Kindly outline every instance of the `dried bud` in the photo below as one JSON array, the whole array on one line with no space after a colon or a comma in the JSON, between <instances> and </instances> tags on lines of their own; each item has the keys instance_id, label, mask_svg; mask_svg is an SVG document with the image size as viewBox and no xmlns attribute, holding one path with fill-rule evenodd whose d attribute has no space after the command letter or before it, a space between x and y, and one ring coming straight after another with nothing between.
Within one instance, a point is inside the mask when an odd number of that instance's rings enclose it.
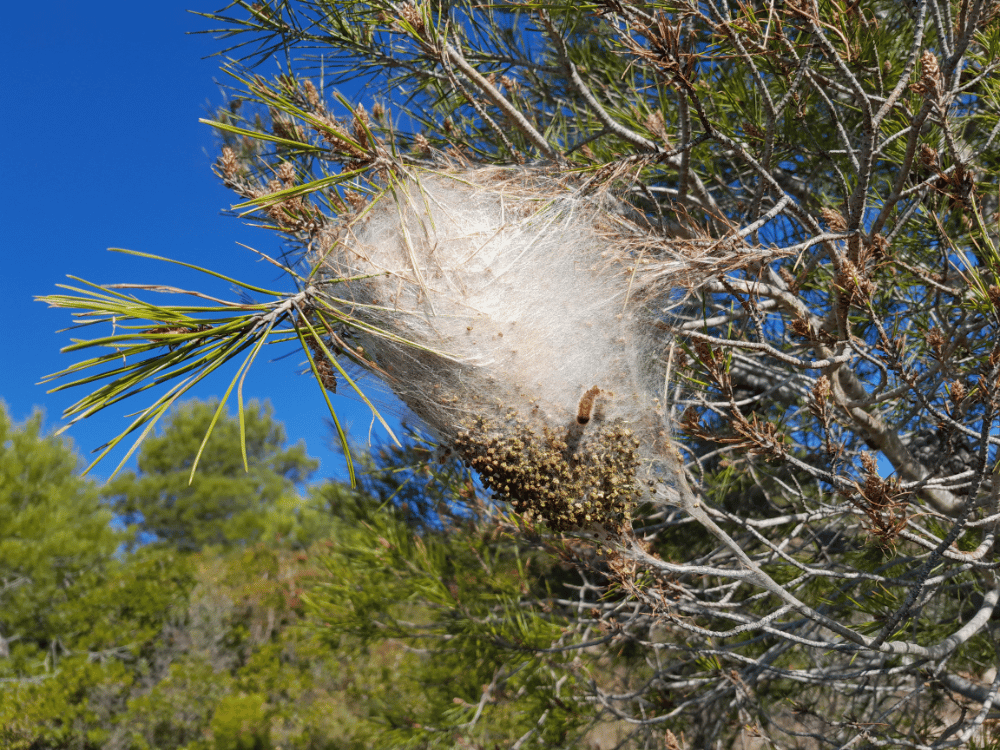
<instances>
[{"instance_id":1,"label":"dried bud","mask_svg":"<svg viewBox=\"0 0 1000 750\"><path fill-rule=\"evenodd\" d=\"M322 114L317 117L318 124L317 131L324 141L330 145L332 151L339 156L354 159L362 159L367 156L366 152L356 147L352 142L353 134L350 138L341 123L332 117ZM355 127L358 121L355 117Z\"/></svg>"},{"instance_id":2,"label":"dried bud","mask_svg":"<svg viewBox=\"0 0 1000 750\"><path fill-rule=\"evenodd\" d=\"M787 284L788 288L791 292L796 293L798 289L798 281L787 267L781 266L779 269L779 274L784 282Z\"/></svg>"},{"instance_id":3,"label":"dried bud","mask_svg":"<svg viewBox=\"0 0 1000 750\"><path fill-rule=\"evenodd\" d=\"M688 434L695 435L699 434L701 431L698 412L694 406L688 406L683 413L680 422L681 429Z\"/></svg>"},{"instance_id":4,"label":"dried bud","mask_svg":"<svg viewBox=\"0 0 1000 750\"><path fill-rule=\"evenodd\" d=\"M303 82L303 87L305 96L311 107L318 108L320 101L319 93L311 80L307 79Z\"/></svg>"},{"instance_id":5,"label":"dried bud","mask_svg":"<svg viewBox=\"0 0 1000 750\"><path fill-rule=\"evenodd\" d=\"M425 35L426 28L422 17L418 9L412 3L406 2L398 7L399 14L416 32L419 38L423 38Z\"/></svg>"},{"instance_id":6,"label":"dried bud","mask_svg":"<svg viewBox=\"0 0 1000 750\"><path fill-rule=\"evenodd\" d=\"M647 129L661 140L664 144L668 144L668 140L665 125L665 121L661 110L655 110L647 117L646 124Z\"/></svg>"},{"instance_id":7,"label":"dried bud","mask_svg":"<svg viewBox=\"0 0 1000 750\"><path fill-rule=\"evenodd\" d=\"M872 257L878 259L885 257L889 248L889 242L881 233L873 235L870 239Z\"/></svg>"},{"instance_id":8,"label":"dried bud","mask_svg":"<svg viewBox=\"0 0 1000 750\"><path fill-rule=\"evenodd\" d=\"M820 215L827 224L831 231L839 233L847 232L847 222L843 215L839 212L829 208L823 208Z\"/></svg>"},{"instance_id":9,"label":"dried bud","mask_svg":"<svg viewBox=\"0 0 1000 750\"><path fill-rule=\"evenodd\" d=\"M370 148L368 133L368 129L370 126L370 119L364 107L360 104L354 112L352 132L355 141L364 148Z\"/></svg>"},{"instance_id":10,"label":"dried bud","mask_svg":"<svg viewBox=\"0 0 1000 750\"><path fill-rule=\"evenodd\" d=\"M321 382L326 389L332 393L336 393L337 387L337 379L335 369L320 344L310 335L306 340L312 354L314 363Z\"/></svg>"},{"instance_id":11,"label":"dried bud","mask_svg":"<svg viewBox=\"0 0 1000 750\"><path fill-rule=\"evenodd\" d=\"M792 321L791 326L794 333L801 338L808 340L811 340L814 336L811 326L804 320L800 318L797 318Z\"/></svg>"},{"instance_id":12,"label":"dried bud","mask_svg":"<svg viewBox=\"0 0 1000 750\"><path fill-rule=\"evenodd\" d=\"M919 153L919 157L922 164L927 167L938 167L939 152L928 144L924 143L920 145Z\"/></svg>"},{"instance_id":13,"label":"dried bud","mask_svg":"<svg viewBox=\"0 0 1000 750\"><path fill-rule=\"evenodd\" d=\"M938 62L936 56L927 49L922 54L921 60L922 72L922 76L935 78L935 82L940 79L940 71Z\"/></svg>"},{"instance_id":14,"label":"dried bud","mask_svg":"<svg viewBox=\"0 0 1000 750\"><path fill-rule=\"evenodd\" d=\"M829 419L827 403L831 393L831 387L829 379L825 376L820 376L814 385L811 392L812 399L807 406L813 414L815 416L823 422L824 427L827 426Z\"/></svg>"},{"instance_id":15,"label":"dried bud","mask_svg":"<svg viewBox=\"0 0 1000 750\"><path fill-rule=\"evenodd\" d=\"M927 344L931 349L935 357L940 360L943 356L944 338L942 331L936 326L925 333L925 340Z\"/></svg>"},{"instance_id":16,"label":"dried bud","mask_svg":"<svg viewBox=\"0 0 1000 750\"><path fill-rule=\"evenodd\" d=\"M423 155L429 155L430 151L430 144L426 137L422 133L418 133L414 136L413 143L413 151L418 154Z\"/></svg>"},{"instance_id":17,"label":"dried bud","mask_svg":"<svg viewBox=\"0 0 1000 750\"><path fill-rule=\"evenodd\" d=\"M743 130L751 137L755 139L762 140L765 138L765 132L754 123L748 120L742 123Z\"/></svg>"},{"instance_id":18,"label":"dried bud","mask_svg":"<svg viewBox=\"0 0 1000 750\"><path fill-rule=\"evenodd\" d=\"M877 475L877 460L871 452L865 451L861 453L860 459L865 473L870 475L873 474Z\"/></svg>"},{"instance_id":19,"label":"dried bud","mask_svg":"<svg viewBox=\"0 0 1000 750\"><path fill-rule=\"evenodd\" d=\"M351 190L347 190L344 194L345 199L356 212L368 204L364 197Z\"/></svg>"},{"instance_id":20,"label":"dried bud","mask_svg":"<svg viewBox=\"0 0 1000 750\"><path fill-rule=\"evenodd\" d=\"M957 407L965 398L967 394L967 390L961 380L956 380L951 383L950 390L950 395L953 402Z\"/></svg>"},{"instance_id":21,"label":"dried bud","mask_svg":"<svg viewBox=\"0 0 1000 750\"><path fill-rule=\"evenodd\" d=\"M911 89L915 92L930 97L937 97L940 93L941 74L937 58L929 50L925 50L922 54L921 59L921 76L918 82L911 85Z\"/></svg>"},{"instance_id":22,"label":"dried bud","mask_svg":"<svg viewBox=\"0 0 1000 750\"><path fill-rule=\"evenodd\" d=\"M716 367L716 354L708 343L703 341L694 341L694 348L696 355L701 362L707 366L712 367Z\"/></svg>"},{"instance_id":23,"label":"dried bud","mask_svg":"<svg viewBox=\"0 0 1000 750\"><path fill-rule=\"evenodd\" d=\"M294 164L286 161L280 164L276 171L276 175L282 184L283 188L291 187L296 182L296 172Z\"/></svg>"},{"instance_id":24,"label":"dried bud","mask_svg":"<svg viewBox=\"0 0 1000 750\"><path fill-rule=\"evenodd\" d=\"M239 166L235 151L230 146L224 146L218 164L223 177L227 180L233 180L238 174L239 170Z\"/></svg>"},{"instance_id":25,"label":"dried bud","mask_svg":"<svg viewBox=\"0 0 1000 750\"><path fill-rule=\"evenodd\" d=\"M823 401L829 397L831 392L831 388L829 379L825 375L818 378L812 390L813 397L818 401Z\"/></svg>"},{"instance_id":26,"label":"dried bud","mask_svg":"<svg viewBox=\"0 0 1000 750\"><path fill-rule=\"evenodd\" d=\"M272 124L271 128L273 135L283 139L302 142L303 138L295 122L286 118L278 116L272 118Z\"/></svg>"},{"instance_id":27,"label":"dried bud","mask_svg":"<svg viewBox=\"0 0 1000 750\"><path fill-rule=\"evenodd\" d=\"M877 460L872 453L865 452L860 455L865 476L864 482L855 484L861 495L860 501L852 497L852 502L864 512L868 521L868 531L880 544L887 545L894 544L901 530L905 527L908 517L907 504L908 494L900 491L899 480L894 478L883 479L879 476Z\"/></svg>"},{"instance_id":28,"label":"dried bud","mask_svg":"<svg viewBox=\"0 0 1000 750\"><path fill-rule=\"evenodd\" d=\"M987 290L987 294L996 311L1000 312L1000 286L992 285Z\"/></svg>"},{"instance_id":29,"label":"dried bud","mask_svg":"<svg viewBox=\"0 0 1000 750\"><path fill-rule=\"evenodd\" d=\"M847 303L862 301L870 302L876 290L876 286L865 276L861 269L845 257L841 262L841 270L836 278L837 284L845 293Z\"/></svg>"}]
</instances>

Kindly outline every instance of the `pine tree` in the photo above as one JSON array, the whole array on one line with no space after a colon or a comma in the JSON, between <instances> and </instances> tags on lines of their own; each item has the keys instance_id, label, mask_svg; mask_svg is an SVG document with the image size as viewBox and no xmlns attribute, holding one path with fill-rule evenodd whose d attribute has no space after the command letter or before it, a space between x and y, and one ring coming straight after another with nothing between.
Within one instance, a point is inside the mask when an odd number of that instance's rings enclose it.
<instances>
[{"instance_id":1,"label":"pine tree","mask_svg":"<svg viewBox=\"0 0 1000 750\"><path fill-rule=\"evenodd\" d=\"M71 598L81 579L108 563L122 537L110 528L112 513L101 502L96 484L78 476L78 456L59 439L42 435L40 413L20 426L12 424L4 405L0 405L0 655L5 657L30 652L42 660L55 641L70 635L61 629L58 614Z\"/></svg>"},{"instance_id":2,"label":"pine tree","mask_svg":"<svg viewBox=\"0 0 1000 750\"><path fill-rule=\"evenodd\" d=\"M0 744L8 748L101 747L110 733L114 715L123 711L128 693L144 660L152 652L187 577L186 565L167 554L143 554L126 562L118 556L126 535L112 527L112 511L102 503L96 483L80 476L80 458L63 440L42 434L40 413L21 425L12 424L5 408L0 407Z\"/></svg>"},{"instance_id":3,"label":"pine tree","mask_svg":"<svg viewBox=\"0 0 1000 750\"><path fill-rule=\"evenodd\" d=\"M361 367L383 378L471 464L498 497L572 535L569 558L605 574L600 584L581 588L574 632L606 627L608 652L630 652L632 687L594 680L570 699L630 722L636 744L714 746L742 726L787 747L811 732L841 746L858 741L926 747L979 738L1000 684L984 676L994 659L989 623L1000 597L992 556L997 507L996 448L1000 252L995 228L1000 40L998 4L988 0L709 2L504 4L319 1L239 4L209 16L245 61L229 68L241 93L212 122L223 138L218 174L244 201L236 207L282 234L290 246L284 262L298 289L262 304L207 309L153 307L110 290L48 301L135 326L102 360L113 380L73 412L81 415L169 372L206 372L245 352L234 386L267 340L296 339L325 391ZM441 351L395 308L388 284L375 295L378 268L347 263L371 238L388 237L412 257L432 258L435 236L453 243L438 212L484 205L510 206L510 226L548 222L565 236L608 237L606 267L632 267L622 335L651 342L635 371L663 383L657 407L637 409L629 429L646 429L659 408L675 430L678 459L655 430L636 448L658 458L636 462L624 433L600 439L606 458L576 459L560 435L525 428L502 445L469 439L492 428L475 414L486 398L449 424L450 397L480 377L487 358L457 356L458 328ZM633 475L648 465L653 486L602 518L600 553L590 546L584 516L546 517L527 477L556 477L588 494L610 475ZM365 75L369 82L363 107L336 97L336 84ZM438 333L460 316L415 293ZM270 79L252 68L277 51L287 55L282 73ZM580 425L593 416L585 394L616 389L579 381ZM169 391L139 419L156 420L179 391ZM441 374L444 399L435 396L427 371ZM531 212L530 191L555 207ZM410 288L431 289L422 277L419 259ZM553 714L539 706L539 728ZM467 199L442 200L449 188ZM136 364L118 367L124 350Z\"/></svg>"},{"instance_id":4,"label":"pine tree","mask_svg":"<svg viewBox=\"0 0 1000 750\"><path fill-rule=\"evenodd\" d=\"M172 413L161 433L144 441L139 457L137 471L127 471L110 483L103 492L122 521L133 526L141 544L160 543L182 550L196 550L208 545L238 546L252 544L263 539L268 532L282 532L280 515L287 515L293 527L296 514L305 504L295 491L319 465L306 455L303 443L287 448L284 427L274 419L270 407L252 404L244 412L243 428L248 470L244 471L241 457L240 424L226 413L216 424L210 440L202 447L202 442L216 409L215 404L192 401L182 405ZM195 459L199 458L199 471L191 475Z\"/></svg>"}]
</instances>

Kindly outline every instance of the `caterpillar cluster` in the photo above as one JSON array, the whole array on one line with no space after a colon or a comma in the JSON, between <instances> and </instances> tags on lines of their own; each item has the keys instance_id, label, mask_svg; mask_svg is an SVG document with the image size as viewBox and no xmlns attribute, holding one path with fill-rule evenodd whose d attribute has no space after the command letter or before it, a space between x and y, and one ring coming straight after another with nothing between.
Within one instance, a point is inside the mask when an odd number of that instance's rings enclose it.
<instances>
[{"instance_id":1,"label":"caterpillar cluster","mask_svg":"<svg viewBox=\"0 0 1000 750\"><path fill-rule=\"evenodd\" d=\"M510 502L518 513L549 525L553 531L567 531L600 526L611 533L622 534L630 527L631 512L636 506L639 495L638 469L640 444L630 428L620 422L603 425L579 442L568 441L566 437L545 427L538 429L522 420L498 421L481 416L464 422L454 444L462 459L479 473L485 485L501 499Z\"/></svg>"}]
</instances>

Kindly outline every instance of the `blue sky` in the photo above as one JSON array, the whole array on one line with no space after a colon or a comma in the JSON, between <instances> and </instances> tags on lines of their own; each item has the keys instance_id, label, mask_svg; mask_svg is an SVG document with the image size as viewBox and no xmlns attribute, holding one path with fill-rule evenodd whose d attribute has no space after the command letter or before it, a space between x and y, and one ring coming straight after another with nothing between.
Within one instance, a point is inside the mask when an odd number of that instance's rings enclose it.
<instances>
[{"instance_id":1,"label":"blue sky","mask_svg":"<svg viewBox=\"0 0 1000 750\"><path fill-rule=\"evenodd\" d=\"M121 247L178 259L219 270L252 283L274 289L278 272L238 245L239 241L274 256L281 249L276 236L221 213L237 200L211 173L216 144L211 129L197 121L221 101L219 58L206 58L224 45L210 36L186 34L211 25L186 9L216 10L219 6L166 0L155 3L119 2L9 3L0 26L0 58L3 70L0 163L0 223L4 245L2 366L0 370L0 394L15 421L23 421L37 406L45 410L47 428L59 427L63 409L85 393L76 390L47 395L39 379L76 361L75 356L58 352L70 336L55 332L71 323L68 311L50 309L32 299L36 295L53 293L68 273L97 283L156 282L229 294L227 289L206 285L202 276L173 266L106 252L108 247ZM275 362L258 361L246 381L245 396L270 400L292 440L305 439L311 454L321 460L320 476L343 476L343 458L333 451L322 398L312 379L299 375L303 357L294 356ZM77 424L68 433L85 456L125 427L125 414L147 404L137 401ZM371 413L355 401L339 398L334 402L357 441L366 441ZM202 399L221 394L233 373L229 370L195 392ZM118 460L109 458L96 469L96 476L107 476Z\"/></svg>"}]
</instances>

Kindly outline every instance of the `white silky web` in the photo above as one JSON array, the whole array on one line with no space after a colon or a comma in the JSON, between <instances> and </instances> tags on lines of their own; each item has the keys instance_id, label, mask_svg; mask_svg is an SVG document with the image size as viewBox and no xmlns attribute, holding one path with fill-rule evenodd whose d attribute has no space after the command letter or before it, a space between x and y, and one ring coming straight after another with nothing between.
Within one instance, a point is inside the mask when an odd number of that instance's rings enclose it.
<instances>
[{"instance_id":1,"label":"white silky web","mask_svg":"<svg viewBox=\"0 0 1000 750\"><path fill-rule=\"evenodd\" d=\"M637 272L650 239L612 200L581 196L553 177L515 169L484 169L457 173L428 172L392 186L356 220L333 237L321 263L325 278L346 280L329 287L343 313L361 322L370 332L354 332L366 353L387 375L388 386L435 432L443 445L454 448L479 471L486 484L521 511L543 519L560 529L600 524L621 530L631 506L642 499L648 481L662 481L669 448L658 397L663 387L663 354L669 340Z\"/></svg>"}]
</instances>

